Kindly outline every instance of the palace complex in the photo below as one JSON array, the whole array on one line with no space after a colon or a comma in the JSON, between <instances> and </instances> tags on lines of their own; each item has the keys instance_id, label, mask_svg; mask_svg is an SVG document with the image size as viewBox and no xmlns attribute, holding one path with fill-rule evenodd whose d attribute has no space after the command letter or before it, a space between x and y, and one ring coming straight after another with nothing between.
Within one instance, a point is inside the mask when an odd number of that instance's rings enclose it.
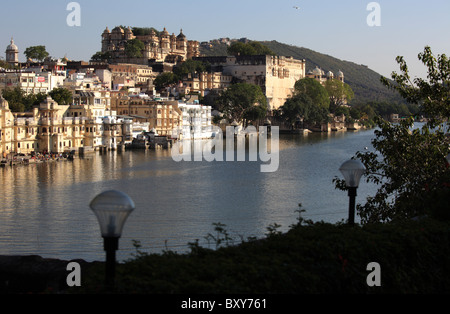
<instances>
[{"instance_id":1,"label":"palace complex","mask_svg":"<svg viewBox=\"0 0 450 314\"><path fill-rule=\"evenodd\" d=\"M143 43L143 48L141 52L142 57L133 60L147 65L149 60L156 62L165 62L174 63L184 61L193 57L199 56L199 43L196 41L188 40L181 30L179 35L171 34L165 29L160 33L153 29L145 29L145 34L141 35L134 35L133 31L130 27L124 28L117 26L110 32L107 26L102 34L101 53L108 53L114 62L118 63L122 62L129 63L131 58L127 55L126 48L129 41L136 39Z\"/></svg>"}]
</instances>

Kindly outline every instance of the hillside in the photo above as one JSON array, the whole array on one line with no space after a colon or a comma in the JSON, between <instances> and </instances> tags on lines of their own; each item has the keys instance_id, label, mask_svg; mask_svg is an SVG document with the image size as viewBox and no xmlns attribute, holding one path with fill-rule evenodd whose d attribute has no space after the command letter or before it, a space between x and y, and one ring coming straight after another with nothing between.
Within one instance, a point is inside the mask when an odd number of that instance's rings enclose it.
<instances>
[{"instance_id":1,"label":"hillside","mask_svg":"<svg viewBox=\"0 0 450 314\"><path fill-rule=\"evenodd\" d=\"M394 93L381 84L380 79L381 75L363 65L341 60L331 56L314 51L310 49L285 44L274 41L263 41L262 43L268 47L278 55L287 56L291 56L297 59L306 59L306 71L312 70L317 66L326 72L331 71L334 73L340 70L345 74L345 82L349 84L353 90L355 94L352 104L356 104L365 103L371 101L404 102L398 94ZM201 46L201 54L207 56L227 55L227 45L216 41L211 41L209 47Z\"/></svg>"}]
</instances>

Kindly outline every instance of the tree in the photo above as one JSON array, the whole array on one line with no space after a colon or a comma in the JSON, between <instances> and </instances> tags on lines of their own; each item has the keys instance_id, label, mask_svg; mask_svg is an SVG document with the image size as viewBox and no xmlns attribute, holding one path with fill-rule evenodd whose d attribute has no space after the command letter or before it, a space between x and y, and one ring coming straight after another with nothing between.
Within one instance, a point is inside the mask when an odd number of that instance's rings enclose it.
<instances>
[{"instance_id":1,"label":"tree","mask_svg":"<svg viewBox=\"0 0 450 314\"><path fill-rule=\"evenodd\" d=\"M49 56L49 54L46 50L45 46L41 45L37 46L33 46L26 48L25 52L24 53L28 60L29 59L35 60L41 62L45 59L45 58Z\"/></svg>"},{"instance_id":2,"label":"tree","mask_svg":"<svg viewBox=\"0 0 450 314\"><path fill-rule=\"evenodd\" d=\"M401 74L393 73L391 75L393 82L390 82L387 78L382 77L381 81L389 88L397 91L409 103L415 103L419 104L421 109L431 120L429 125L437 125L450 118L450 62L445 53L436 57L433 55L430 47L426 46L423 53L418 54L418 58L428 69L427 79L419 78L411 79L407 64L402 56L398 56L396 59L400 66Z\"/></svg>"},{"instance_id":3,"label":"tree","mask_svg":"<svg viewBox=\"0 0 450 314\"><path fill-rule=\"evenodd\" d=\"M49 94L53 100L57 102L60 105L70 105L73 101L73 95L71 91L65 88L54 88L53 90L49 92Z\"/></svg>"},{"instance_id":4,"label":"tree","mask_svg":"<svg viewBox=\"0 0 450 314\"><path fill-rule=\"evenodd\" d=\"M329 110L330 99L327 91L317 80L310 78L304 78L297 81L294 86L295 95L304 94L310 97L313 103L317 106L322 107Z\"/></svg>"},{"instance_id":5,"label":"tree","mask_svg":"<svg viewBox=\"0 0 450 314\"><path fill-rule=\"evenodd\" d=\"M330 106L329 108L332 113L340 106L345 104L351 101L354 96L354 92L348 84L336 79L332 79L326 81L324 86L329 96L330 102Z\"/></svg>"},{"instance_id":6,"label":"tree","mask_svg":"<svg viewBox=\"0 0 450 314\"><path fill-rule=\"evenodd\" d=\"M238 122L242 122L249 119L258 119L265 115L267 111L267 103L266 98L260 87L261 86L245 83L237 83L229 86L226 90L222 91L217 101L220 109L230 120L235 120ZM259 109L255 109L256 105L260 107Z\"/></svg>"},{"instance_id":7,"label":"tree","mask_svg":"<svg viewBox=\"0 0 450 314\"><path fill-rule=\"evenodd\" d=\"M156 89L159 90L160 90L173 84L177 83L179 79L178 78L174 73L170 72L166 72L159 74L155 79L153 83L154 84Z\"/></svg>"},{"instance_id":8,"label":"tree","mask_svg":"<svg viewBox=\"0 0 450 314\"><path fill-rule=\"evenodd\" d=\"M199 73L205 72L207 70L207 66L201 61L189 59L174 67L173 73L177 75L178 77L182 77L188 74Z\"/></svg>"},{"instance_id":9,"label":"tree","mask_svg":"<svg viewBox=\"0 0 450 314\"><path fill-rule=\"evenodd\" d=\"M11 112L21 112L30 111L35 105L39 105L46 97L46 93L30 94L26 94L20 87L16 87L13 89L6 89L2 91L2 96L8 101L10 108Z\"/></svg>"},{"instance_id":10,"label":"tree","mask_svg":"<svg viewBox=\"0 0 450 314\"><path fill-rule=\"evenodd\" d=\"M143 42L136 38L134 39L128 40L125 47L125 52L128 58L142 58L142 52L145 48L145 46Z\"/></svg>"},{"instance_id":11,"label":"tree","mask_svg":"<svg viewBox=\"0 0 450 314\"><path fill-rule=\"evenodd\" d=\"M413 128L414 120L412 116L396 124L392 124L379 117L375 118L379 129L375 130L375 137L372 142L375 151L357 152L354 158L361 159L367 170L365 176L367 182L371 182L379 186L375 195L368 197L366 203L362 205L358 205L357 209L363 223L383 222L407 219L424 215L440 219L450 220L450 167L445 158L450 152L449 145L449 140L446 136L449 125L446 121L449 117L449 103L448 96L450 92L450 63L444 54L435 59L430 48L426 47L423 54L419 54L419 58L428 68L428 81L419 78L413 83L409 78L408 69L402 57L397 57L401 72L392 74L393 83L382 76L381 81L388 87L396 90L410 103L419 103L421 111L429 115L430 121L420 128ZM345 189L344 182L339 179L335 178L336 188Z\"/></svg>"},{"instance_id":12,"label":"tree","mask_svg":"<svg viewBox=\"0 0 450 314\"><path fill-rule=\"evenodd\" d=\"M107 60L111 59L111 54L108 52L106 52L104 53L99 51L95 53L91 58L92 61L109 61Z\"/></svg>"},{"instance_id":13,"label":"tree","mask_svg":"<svg viewBox=\"0 0 450 314\"><path fill-rule=\"evenodd\" d=\"M323 107L316 105L308 95L304 94L298 94L293 97L289 98L281 108L282 115L294 128L298 126L297 122L302 121L304 125L314 126L321 123L326 121L328 116L328 110Z\"/></svg>"},{"instance_id":14,"label":"tree","mask_svg":"<svg viewBox=\"0 0 450 314\"><path fill-rule=\"evenodd\" d=\"M227 49L227 52L232 55L276 55L271 49L266 46L260 43L260 42L253 41L249 43L237 42L232 43Z\"/></svg>"}]
</instances>

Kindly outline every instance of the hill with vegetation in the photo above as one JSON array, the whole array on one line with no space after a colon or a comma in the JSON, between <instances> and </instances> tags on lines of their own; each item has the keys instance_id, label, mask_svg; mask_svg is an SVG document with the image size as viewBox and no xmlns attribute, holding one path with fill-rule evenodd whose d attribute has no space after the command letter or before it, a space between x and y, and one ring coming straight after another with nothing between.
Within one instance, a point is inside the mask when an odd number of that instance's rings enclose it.
<instances>
[{"instance_id":1,"label":"hill with vegetation","mask_svg":"<svg viewBox=\"0 0 450 314\"><path fill-rule=\"evenodd\" d=\"M261 42L276 54L282 56L291 56L298 60L306 59L306 71L312 70L317 66L326 72L331 71L335 73L341 70L345 76L345 82L349 84L355 94L352 104L364 104L370 102L379 102L404 103L401 97L396 93L387 89L380 81L381 75L366 66L343 60L305 48L282 43L274 41L263 41ZM212 56L227 55L227 49L228 45L224 42L214 40L209 42L209 45L202 45L200 49L201 54L205 56Z\"/></svg>"}]
</instances>

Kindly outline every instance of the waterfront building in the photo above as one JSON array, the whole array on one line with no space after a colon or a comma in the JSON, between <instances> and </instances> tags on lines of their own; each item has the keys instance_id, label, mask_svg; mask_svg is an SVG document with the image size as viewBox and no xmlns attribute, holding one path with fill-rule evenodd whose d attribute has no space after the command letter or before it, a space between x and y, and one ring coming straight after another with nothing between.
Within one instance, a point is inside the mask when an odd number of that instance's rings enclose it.
<instances>
[{"instance_id":1,"label":"waterfront building","mask_svg":"<svg viewBox=\"0 0 450 314\"><path fill-rule=\"evenodd\" d=\"M214 132L213 132L211 120L211 106L206 106L199 104L193 103L195 104L178 103L178 108L180 109L182 116L182 122L179 128L173 130L172 137L185 139L187 138L200 139L209 138L213 137Z\"/></svg>"},{"instance_id":2,"label":"waterfront building","mask_svg":"<svg viewBox=\"0 0 450 314\"><path fill-rule=\"evenodd\" d=\"M211 113L211 106L206 106L196 103L186 103L176 100L156 100L140 95L122 95L112 99L111 106L112 110L116 111L119 116L123 115L133 118L133 120L139 123L146 123L146 127L155 131L158 135L169 136L176 138L180 135L192 137L194 133L196 137L211 137L212 118Z\"/></svg>"},{"instance_id":3,"label":"waterfront building","mask_svg":"<svg viewBox=\"0 0 450 314\"><path fill-rule=\"evenodd\" d=\"M12 113L9 108L9 104L2 96L0 100L0 149L1 157L5 158L10 154L29 154L33 152L50 153L62 153L88 147L94 150L101 147L113 150L133 140L132 119L128 117L118 117L114 111L110 111L106 103L95 102L95 96L81 94L78 103L67 105L60 105L49 96L38 106L34 107L31 112L21 113ZM94 101L91 105L92 98Z\"/></svg>"},{"instance_id":4,"label":"waterfront building","mask_svg":"<svg viewBox=\"0 0 450 314\"><path fill-rule=\"evenodd\" d=\"M306 60L297 60L291 57L264 55L254 55L252 56L230 56L208 57L197 57L192 59L211 63L212 69L220 71L224 75L231 76L237 80L260 86L267 99L268 105L268 111L278 109L293 93L295 82L305 76L305 70Z\"/></svg>"},{"instance_id":5,"label":"waterfront building","mask_svg":"<svg viewBox=\"0 0 450 314\"><path fill-rule=\"evenodd\" d=\"M181 126L182 121L181 112L178 107L178 101L164 101L154 100L148 97L143 97L139 95L123 95L113 99L111 105L112 110L116 111L119 116L123 115L131 117L137 122L144 123L148 123L150 129L155 129L159 135L171 135L173 129Z\"/></svg>"},{"instance_id":6,"label":"waterfront building","mask_svg":"<svg viewBox=\"0 0 450 314\"><path fill-rule=\"evenodd\" d=\"M124 28L117 26L111 31L106 27L102 34L101 49L102 53L110 54L112 63L123 63L148 64L149 60L156 62L163 62L176 63L199 55L199 43L196 41L188 40L181 30L179 36L170 35L166 28L160 33L152 29L146 34L142 35L134 35L133 31L130 27ZM144 48L141 52L142 58L129 58L126 53L127 42L134 39L138 39L144 44Z\"/></svg>"}]
</instances>

